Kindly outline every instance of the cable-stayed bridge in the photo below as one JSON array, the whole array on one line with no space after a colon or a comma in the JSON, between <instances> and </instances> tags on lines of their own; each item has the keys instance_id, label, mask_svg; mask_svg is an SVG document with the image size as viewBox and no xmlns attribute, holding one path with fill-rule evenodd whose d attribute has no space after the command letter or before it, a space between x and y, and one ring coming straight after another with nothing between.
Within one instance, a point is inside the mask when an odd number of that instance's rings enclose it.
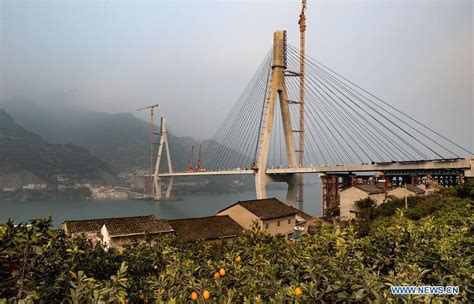
<instances>
[{"instance_id":1,"label":"cable-stayed bridge","mask_svg":"<svg viewBox=\"0 0 474 304\"><path fill-rule=\"evenodd\" d=\"M376 96L286 42L286 32L275 32L272 46L238 100L203 152L202 168L180 172L173 171L169 152L167 148L168 172L160 172L160 165L163 149L168 146L166 121L162 118L161 137L154 176L155 198L160 199L170 197L174 177L234 175L250 175L255 177L256 198L267 198L266 185L270 182L284 182L288 184L287 203L303 202L302 187L298 187L302 174L319 173L323 182L323 208L328 209L336 202L339 188L353 184L356 173L371 172L386 183L419 183L421 179L436 179L439 183L447 185L463 182L465 178L474 178L474 164L473 153L444 136L440 132L419 121ZM162 194L162 184L165 179L169 180L166 192Z\"/></svg>"}]
</instances>

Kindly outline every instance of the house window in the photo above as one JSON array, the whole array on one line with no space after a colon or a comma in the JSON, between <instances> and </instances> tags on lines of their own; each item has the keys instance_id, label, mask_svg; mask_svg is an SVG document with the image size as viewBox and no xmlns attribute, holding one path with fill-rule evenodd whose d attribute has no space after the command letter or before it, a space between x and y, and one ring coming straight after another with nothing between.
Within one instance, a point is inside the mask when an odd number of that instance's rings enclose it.
<instances>
[{"instance_id":1,"label":"house window","mask_svg":"<svg viewBox=\"0 0 474 304\"><path fill-rule=\"evenodd\" d=\"M291 218L288 219L288 224L291 224Z\"/></svg>"},{"instance_id":2,"label":"house window","mask_svg":"<svg viewBox=\"0 0 474 304\"><path fill-rule=\"evenodd\" d=\"M265 229L268 229L269 228L269 224L267 223L265 223Z\"/></svg>"},{"instance_id":3,"label":"house window","mask_svg":"<svg viewBox=\"0 0 474 304\"><path fill-rule=\"evenodd\" d=\"M277 221L277 226L280 227L280 221Z\"/></svg>"}]
</instances>

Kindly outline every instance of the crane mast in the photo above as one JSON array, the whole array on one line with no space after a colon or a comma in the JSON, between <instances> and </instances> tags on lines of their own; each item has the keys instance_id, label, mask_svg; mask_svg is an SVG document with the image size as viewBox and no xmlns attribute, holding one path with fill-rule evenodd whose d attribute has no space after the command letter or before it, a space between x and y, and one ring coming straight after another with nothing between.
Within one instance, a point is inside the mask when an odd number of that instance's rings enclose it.
<instances>
[{"instance_id":1,"label":"crane mast","mask_svg":"<svg viewBox=\"0 0 474 304\"><path fill-rule=\"evenodd\" d=\"M186 169L186 172L192 172L194 171L193 166L194 150L194 145L192 145L190 153L188 157L188 165Z\"/></svg>"},{"instance_id":2,"label":"crane mast","mask_svg":"<svg viewBox=\"0 0 474 304\"><path fill-rule=\"evenodd\" d=\"M153 154L154 148L153 144L154 128L154 109L158 107L160 105L158 104L154 104L141 108L137 109L137 111L141 111L143 110L150 109L150 116L149 137L149 157L150 167L149 172L150 176L153 176L154 170L154 159ZM147 182L146 182L149 194L153 194L153 189L152 185L153 183L152 181L147 179Z\"/></svg>"},{"instance_id":3,"label":"crane mast","mask_svg":"<svg viewBox=\"0 0 474 304\"><path fill-rule=\"evenodd\" d=\"M298 159L299 167L304 167L304 122L305 114L304 110L305 88L305 42L306 20L305 12L307 3L307 0L302 0L302 6L299 20L300 38L300 82L299 111L299 115L298 150ZM303 207L304 195L304 183L303 174L299 174L298 179L298 196L299 208L302 209Z\"/></svg>"},{"instance_id":4,"label":"crane mast","mask_svg":"<svg viewBox=\"0 0 474 304\"><path fill-rule=\"evenodd\" d=\"M196 171L200 171L201 170L202 154L202 146L200 143L198 150L198 158L196 164Z\"/></svg>"}]
</instances>

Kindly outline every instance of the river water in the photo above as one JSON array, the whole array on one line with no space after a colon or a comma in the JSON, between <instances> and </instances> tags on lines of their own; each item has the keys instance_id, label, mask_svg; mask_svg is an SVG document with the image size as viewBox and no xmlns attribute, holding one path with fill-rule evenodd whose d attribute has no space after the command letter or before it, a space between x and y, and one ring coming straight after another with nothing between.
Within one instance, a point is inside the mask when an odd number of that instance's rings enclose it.
<instances>
[{"instance_id":1,"label":"river water","mask_svg":"<svg viewBox=\"0 0 474 304\"><path fill-rule=\"evenodd\" d=\"M52 215L55 229L59 227L62 222L66 220L132 216L152 214L159 218L172 219L176 218L197 217L213 215L218 211L240 200L255 199L255 191L246 191L241 193L227 194L219 194L201 193L184 195L182 201L149 201L127 200L99 200L35 201L22 202L10 201L0 201L0 223L4 222L9 218L13 218L16 223L34 218L40 218ZM321 183L305 185L305 196L304 211L312 215L320 216L321 212ZM286 195L286 190L269 190L269 196L278 198L284 202Z\"/></svg>"}]
</instances>

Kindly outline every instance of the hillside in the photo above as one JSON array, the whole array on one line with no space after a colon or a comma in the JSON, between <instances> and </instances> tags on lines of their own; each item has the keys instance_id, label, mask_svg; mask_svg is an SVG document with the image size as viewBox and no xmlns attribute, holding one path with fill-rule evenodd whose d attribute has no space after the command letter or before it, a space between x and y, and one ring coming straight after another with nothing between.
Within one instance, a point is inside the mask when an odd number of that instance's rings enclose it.
<instances>
[{"instance_id":1,"label":"hillside","mask_svg":"<svg viewBox=\"0 0 474 304\"><path fill-rule=\"evenodd\" d=\"M148 168L149 160L149 123L137 118L131 113L124 113L112 114L96 112L77 108L69 104L67 97L55 97L50 100L39 99L34 102L20 98L5 100L0 100L0 106L10 113L19 124L44 138L48 142L58 144L71 144L86 148L95 156L106 162L117 173L138 168ZM198 141L190 137L180 137L173 135L172 122L169 122L169 131L168 135L174 171L183 170L187 167L187 161L192 145L206 145L209 141ZM231 158L241 159L241 155L236 151L229 151ZM162 162L162 168L167 169L166 162ZM159 124L159 120L158 115L155 123ZM159 126L154 128L158 132ZM155 142L159 141L158 135ZM196 150L195 160L198 155Z\"/></svg>"},{"instance_id":2,"label":"hillside","mask_svg":"<svg viewBox=\"0 0 474 304\"><path fill-rule=\"evenodd\" d=\"M21 99L0 101L3 108L10 113L19 124L41 136L49 142L59 144L72 144L86 148L94 155L104 161L117 172L123 171L135 168L142 168L148 165L149 129L149 124L130 113L109 114L79 109L65 103L58 105L45 101L32 102ZM169 132L169 138L173 161L173 166L177 169L185 169L189 151L193 144L200 144L190 137L177 137ZM158 125L155 131L158 132Z\"/></svg>"},{"instance_id":3,"label":"hillside","mask_svg":"<svg viewBox=\"0 0 474 304\"><path fill-rule=\"evenodd\" d=\"M104 162L91 154L86 149L70 144L65 145L51 144L46 141L41 137L29 131L17 124L13 118L5 111L0 108L0 187L17 187L29 183L46 183L53 184L57 183L59 177L66 179L68 183L89 183L101 185L109 185L120 184L121 182L111 168Z\"/></svg>"}]
</instances>

